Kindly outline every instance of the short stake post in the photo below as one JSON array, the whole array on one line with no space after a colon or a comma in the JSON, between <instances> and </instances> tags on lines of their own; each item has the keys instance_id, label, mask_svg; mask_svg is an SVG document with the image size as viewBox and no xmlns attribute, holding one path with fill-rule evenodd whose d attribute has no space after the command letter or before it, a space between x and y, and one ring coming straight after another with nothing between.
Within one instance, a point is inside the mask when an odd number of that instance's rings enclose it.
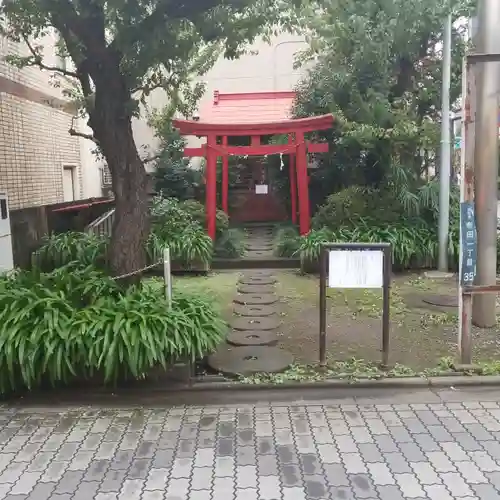
<instances>
[{"instance_id":1,"label":"short stake post","mask_svg":"<svg viewBox=\"0 0 500 500\"><path fill-rule=\"evenodd\" d=\"M373 288L382 288L383 294L382 327L382 358L381 363L384 368L388 367L389 361L390 339L390 294L392 270L392 251L390 243L328 243L323 246L320 255L320 282L319 305L320 318L319 323L319 358L320 366L326 366L327 291L327 287L344 289Z\"/></svg>"},{"instance_id":2,"label":"short stake post","mask_svg":"<svg viewBox=\"0 0 500 500\"><path fill-rule=\"evenodd\" d=\"M164 274L165 288L166 298L170 309L172 306L172 289L171 268L170 251L167 246L164 250Z\"/></svg>"}]
</instances>

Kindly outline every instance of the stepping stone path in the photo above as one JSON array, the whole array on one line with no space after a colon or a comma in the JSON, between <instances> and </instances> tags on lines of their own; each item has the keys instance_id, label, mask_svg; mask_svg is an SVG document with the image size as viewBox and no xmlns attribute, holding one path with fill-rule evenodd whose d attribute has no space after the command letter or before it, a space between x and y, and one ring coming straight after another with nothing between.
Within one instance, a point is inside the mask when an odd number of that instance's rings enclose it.
<instances>
[{"instance_id":1,"label":"stepping stone path","mask_svg":"<svg viewBox=\"0 0 500 500\"><path fill-rule=\"evenodd\" d=\"M256 270L245 273L239 280L237 288L238 295L234 299L234 315L231 323L232 329L226 339L226 343L220 346L217 351L208 357L208 365L216 371L231 376L247 376L257 373L278 373L286 370L294 362L291 354L277 347L278 340L277 331L280 325L279 318L277 312L278 300L274 286L276 280L271 271L263 270ZM253 245L247 246L247 257L262 258L261 252L266 253L265 257L272 256L272 231L257 227L250 236ZM259 246L255 241L256 236L260 237Z\"/></svg>"},{"instance_id":2,"label":"stepping stone path","mask_svg":"<svg viewBox=\"0 0 500 500\"><path fill-rule=\"evenodd\" d=\"M246 230L248 237L248 242L246 246L246 253L244 258L249 259L258 259L273 258L273 231L271 227L256 226L256 227L247 228Z\"/></svg>"}]
</instances>

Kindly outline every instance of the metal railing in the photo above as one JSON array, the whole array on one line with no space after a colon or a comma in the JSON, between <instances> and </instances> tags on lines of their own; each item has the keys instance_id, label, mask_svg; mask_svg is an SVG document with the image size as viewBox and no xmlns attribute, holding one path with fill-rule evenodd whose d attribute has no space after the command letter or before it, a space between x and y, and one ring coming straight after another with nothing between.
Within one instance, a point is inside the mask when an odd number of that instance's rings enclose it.
<instances>
[{"instance_id":1,"label":"metal railing","mask_svg":"<svg viewBox=\"0 0 500 500\"><path fill-rule=\"evenodd\" d=\"M86 233L91 233L97 236L111 236L115 217L115 207L102 215L95 220L86 227L85 230Z\"/></svg>"}]
</instances>

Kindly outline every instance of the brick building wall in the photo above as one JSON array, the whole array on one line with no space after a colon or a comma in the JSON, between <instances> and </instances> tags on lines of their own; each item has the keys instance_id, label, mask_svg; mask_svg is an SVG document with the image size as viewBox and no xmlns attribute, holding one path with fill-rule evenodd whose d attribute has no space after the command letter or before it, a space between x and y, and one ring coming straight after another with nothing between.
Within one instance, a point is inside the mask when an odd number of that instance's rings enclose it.
<instances>
[{"instance_id":1,"label":"brick building wall","mask_svg":"<svg viewBox=\"0 0 500 500\"><path fill-rule=\"evenodd\" d=\"M71 107L65 99L60 88L54 87L51 83L52 75L33 67L18 69L7 63L4 58L7 54L28 55L28 49L22 44L18 44L0 37L0 191L6 191L9 196L11 210L56 203L64 201L63 172L65 167L71 167L73 171L73 193L75 199L85 198L89 191L93 197L100 190L84 182L85 170L89 179L99 179L93 172L98 166L91 156L82 154L85 150L95 147L90 141L69 135L73 114ZM48 65L60 66L63 62L57 56L54 50L55 37L48 36L44 42L45 57L44 62ZM86 164L82 164L81 157L85 157ZM82 144L83 140L89 144Z\"/></svg>"}]
</instances>

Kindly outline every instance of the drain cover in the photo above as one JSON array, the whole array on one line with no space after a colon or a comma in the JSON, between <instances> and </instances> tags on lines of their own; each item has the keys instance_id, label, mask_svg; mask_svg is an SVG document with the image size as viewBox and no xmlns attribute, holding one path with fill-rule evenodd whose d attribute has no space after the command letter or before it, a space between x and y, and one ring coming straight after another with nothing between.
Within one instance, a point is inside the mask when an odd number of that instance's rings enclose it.
<instances>
[{"instance_id":1,"label":"drain cover","mask_svg":"<svg viewBox=\"0 0 500 500\"><path fill-rule=\"evenodd\" d=\"M428 304L436 306L445 307L458 307L458 296L454 295L428 295L421 300Z\"/></svg>"},{"instance_id":2,"label":"drain cover","mask_svg":"<svg viewBox=\"0 0 500 500\"><path fill-rule=\"evenodd\" d=\"M277 344L278 338L275 333L268 331L240 331L234 330L227 336L226 341L228 343L235 346L273 346Z\"/></svg>"},{"instance_id":3,"label":"drain cover","mask_svg":"<svg viewBox=\"0 0 500 500\"><path fill-rule=\"evenodd\" d=\"M247 294L238 295L233 301L237 304L248 305L269 305L274 304L278 302L278 297L273 294L260 294L251 293Z\"/></svg>"},{"instance_id":4,"label":"drain cover","mask_svg":"<svg viewBox=\"0 0 500 500\"><path fill-rule=\"evenodd\" d=\"M244 294L272 294L274 291L274 286L270 285L250 284L252 285L246 284L239 284L237 290L238 292Z\"/></svg>"},{"instance_id":5,"label":"drain cover","mask_svg":"<svg viewBox=\"0 0 500 500\"><path fill-rule=\"evenodd\" d=\"M247 305L235 304L234 309L233 308L235 314L240 316L251 317L259 317L272 316L277 311L272 306L268 305L256 305L258 304Z\"/></svg>"},{"instance_id":6,"label":"drain cover","mask_svg":"<svg viewBox=\"0 0 500 500\"><path fill-rule=\"evenodd\" d=\"M291 354L276 347L270 346L252 346L232 347L225 345L221 345L217 351L208 357L208 363L211 368L227 375L249 375L257 373L278 373L286 370L293 362L293 358Z\"/></svg>"},{"instance_id":7,"label":"drain cover","mask_svg":"<svg viewBox=\"0 0 500 500\"><path fill-rule=\"evenodd\" d=\"M252 331L250 330L260 331L273 330L278 328L280 324L278 319L273 317L236 317L231 321L231 325L233 329L238 330L244 330Z\"/></svg>"}]
</instances>

